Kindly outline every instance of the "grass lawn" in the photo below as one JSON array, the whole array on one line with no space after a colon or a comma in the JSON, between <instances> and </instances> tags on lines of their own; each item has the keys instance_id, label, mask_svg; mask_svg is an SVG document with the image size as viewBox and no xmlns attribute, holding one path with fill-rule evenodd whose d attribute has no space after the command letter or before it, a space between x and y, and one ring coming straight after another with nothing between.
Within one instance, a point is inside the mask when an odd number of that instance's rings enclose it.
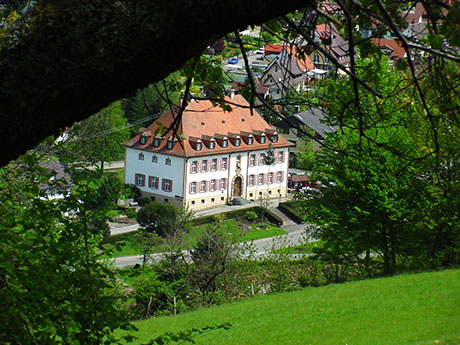
<instances>
[{"instance_id":1,"label":"grass lawn","mask_svg":"<svg viewBox=\"0 0 460 345\"><path fill-rule=\"evenodd\" d=\"M228 322L232 325L229 330L213 330L197 336L195 344L229 345L296 344L303 345L307 344L336 345L340 344L359 345L421 345L436 344L451 345L460 343L460 269L426 273L401 275L388 278L376 279L306 289L288 293L261 296L179 315L141 321L134 323L140 329L135 335L140 338L135 344L145 343L149 339L169 331L175 332Z\"/></svg>"},{"instance_id":2,"label":"grass lawn","mask_svg":"<svg viewBox=\"0 0 460 345\"><path fill-rule=\"evenodd\" d=\"M249 227L247 233L242 234L242 225L235 219L226 219L223 223L223 230L228 233L239 238L238 241L242 242L281 235L286 233L286 231L278 227L271 225L272 224L258 223L254 224ZM113 249L112 257L131 256L141 254L141 249L135 246L132 235L128 233L120 236L112 237L107 244L103 245L108 249ZM200 225L192 228L190 232L184 235L184 243L194 243L199 236L205 229L207 225ZM153 248L152 253L168 250L166 246L159 245ZM114 246L113 242L125 242L120 246L120 250L116 250Z\"/></svg>"}]
</instances>

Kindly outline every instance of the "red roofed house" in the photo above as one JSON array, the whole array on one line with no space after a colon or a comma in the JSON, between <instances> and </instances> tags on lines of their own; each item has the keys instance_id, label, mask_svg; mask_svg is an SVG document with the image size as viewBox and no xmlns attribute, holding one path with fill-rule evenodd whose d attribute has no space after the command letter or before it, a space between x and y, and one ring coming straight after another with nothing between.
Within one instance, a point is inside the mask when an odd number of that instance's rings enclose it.
<instances>
[{"instance_id":1,"label":"red roofed house","mask_svg":"<svg viewBox=\"0 0 460 345\"><path fill-rule=\"evenodd\" d=\"M262 84L269 87L273 99L276 100L281 98L283 94L291 88L295 88L299 92L306 90L308 80L309 80L308 72L315 68L308 55L304 54L300 57L296 53L295 47L284 46L281 52L272 61L268 66L260 78Z\"/></svg>"},{"instance_id":2,"label":"red roofed house","mask_svg":"<svg viewBox=\"0 0 460 345\"><path fill-rule=\"evenodd\" d=\"M314 39L321 44L322 47L342 65L347 66L349 62L349 45L347 41L341 37L334 25L331 23L326 23L324 24L320 24L316 26L315 35ZM335 65L331 63L330 59L321 52L311 47L311 51L309 54L310 58L313 62L316 68L322 70L331 71L335 69Z\"/></svg>"},{"instance_id":3,"label":"red roofed house","mask_svg":"<svg viewBox=\"0 0 460 345\"><path fill-rule=\"evenodd\" d=\"M142 195L156 201L170 203L187 205L192 209L200 209L228 203L236 197L255 200L264 197L274 198L286 195L287 187L286 181L288 165L290 143L279 135L254 109L252 115L250 109L234 105L231 112L224 112L219 106L213 106L210 101L190 101L182 116L178 129L179 139L173 138L170 133L166 137L156 134L158 128L170 125L176 115L169 110L156 121L137 135L121 145L125 147L125 183L134 184L140 188ZM248 107L246 100L237 94L231 102ZM272 156L273 164L267 164ZM274 153L271 157L269 149Z\"/></svg>"},{"instance_id":4,"label":"red roofed house","mask_svg":"<svg viewBox=\"0 0 460 345\"><path fill-rule=\"evenodd\" d=\"M381 50L386 56L392 60L398 60L403 58L406 57L406 52L401 43L393 39L375 38L371 38L371 42Z\"/></svg>"}]
</instances>

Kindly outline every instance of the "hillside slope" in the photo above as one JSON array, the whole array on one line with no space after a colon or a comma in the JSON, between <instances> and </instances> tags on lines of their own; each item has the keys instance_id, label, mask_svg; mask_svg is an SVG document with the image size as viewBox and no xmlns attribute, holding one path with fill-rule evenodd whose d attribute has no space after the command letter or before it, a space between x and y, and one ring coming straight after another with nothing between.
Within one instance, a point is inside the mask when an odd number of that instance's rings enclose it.
<instances>
[{"instance_id":1,"label":"hillside slope","mask_svg":"<svg viewBox=\"0 0 460 345\"><path fill-rule=\"evenodd\" d=\"M231 329L210 331L195 338L197 344L245 344L272 344L276 345L299 344L390 344L460 344L460 269L436 272L404 275L301 290L293 292L249 298L240 302L218 306L171 317L166 317L137 322L139 344L167 331L177 331L228 322L232 324Z\"/></svg>"}]
</instances>

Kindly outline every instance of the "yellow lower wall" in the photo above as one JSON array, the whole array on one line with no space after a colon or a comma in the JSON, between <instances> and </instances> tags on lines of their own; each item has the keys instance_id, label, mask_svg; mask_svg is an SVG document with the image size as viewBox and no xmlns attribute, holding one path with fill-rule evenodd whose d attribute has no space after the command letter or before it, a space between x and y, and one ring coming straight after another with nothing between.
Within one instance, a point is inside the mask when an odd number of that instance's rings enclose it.
<instances>
[{"instance_id":1,"label":"yellow lower wall","mask_svg":"<svg viewBox=\"0 0 460 345\"><path fill-rule=\"evenodd\" d=\"M195 197L187 199L186 203L190 210L198 210L210 208L225 205L233 199L227 200L227 194L218 194L211 196L204 197L197 193ZM256 191L247 191L247 199L251 201L256 201L264 198L267 199L272 199L286 196L287 189L284 187L273 187L275 188L259 189ZM153 201L161 202L165 202L176 205L182 205L183 201L180 199L172 197L167 197L159 194L142 192L142 197L146 197Z\"/></svg>"}]
</instances>

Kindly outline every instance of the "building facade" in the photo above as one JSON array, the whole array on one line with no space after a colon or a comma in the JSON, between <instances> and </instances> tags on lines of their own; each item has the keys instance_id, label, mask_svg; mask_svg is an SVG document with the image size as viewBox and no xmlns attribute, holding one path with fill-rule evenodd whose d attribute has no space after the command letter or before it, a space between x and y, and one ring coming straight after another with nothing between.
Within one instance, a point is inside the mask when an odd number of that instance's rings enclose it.
<instances>
[{"instance_id":1,"label":"building facade","mask_svg":"<svg viewBox=\"0 0 460 345\"><path fill-rule=\"evenodd\" d=\"M287 191L287 174L290 143L279 135L254 109L251 113L247 103L242 96L236 95L233 99L229 99L233 111L225 112L218 106L213 106L210 101L191 101L183 113L180 121L176 120L178 135L167 134L163 136L156 134L169 127L176 117L174 110L166 113L147 128L141 130L139 134L122 144L125 148L125 183L134 184L140 188L143 196L155 201L186 205L191 209L201 209L229 203L236 197L252 200L285 196Z\"/></svg>"}]
</instances>

